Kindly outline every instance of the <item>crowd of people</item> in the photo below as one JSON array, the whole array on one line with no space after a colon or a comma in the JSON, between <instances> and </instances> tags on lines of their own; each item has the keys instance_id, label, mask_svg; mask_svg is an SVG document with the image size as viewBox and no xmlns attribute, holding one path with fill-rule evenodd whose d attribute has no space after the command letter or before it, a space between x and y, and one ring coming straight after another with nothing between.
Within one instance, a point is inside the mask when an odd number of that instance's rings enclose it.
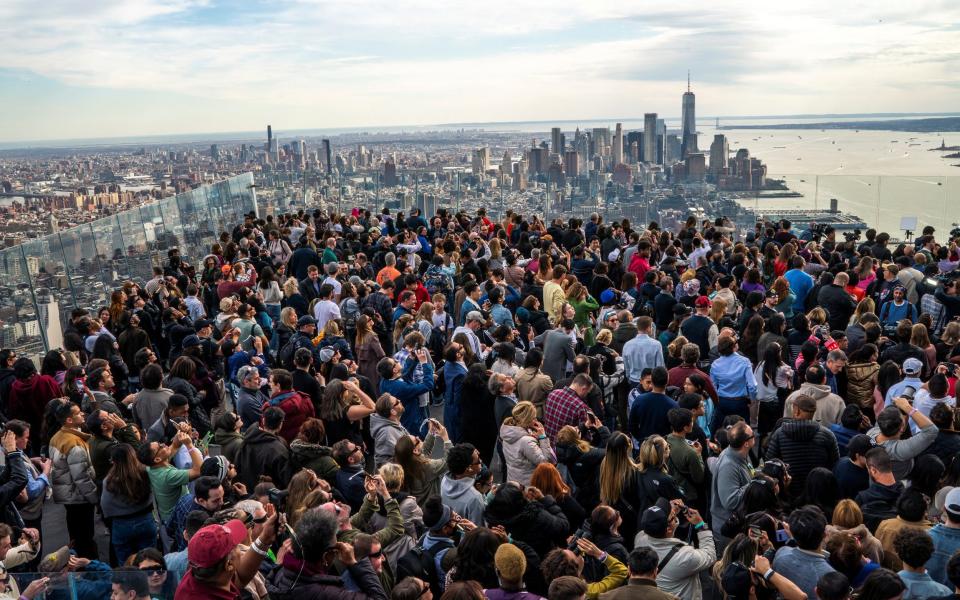
<instances>
[{"instance_id":1,"label":"crowd of people","mask_svg":"<svg viewBox=\"0 0 960 600\"><path fill-rule=\"evenodd\" d=\"M819 227L796 235L789 222L760 223L741 241L726 221L688 221L678 232L591 217L547 222L508 212L500 221L477 214L354 211L340 215L319 211L244 217L197 262L173 248L148 282L124 281L103 309L73 310L60 347L35 362L11 349L0 350L0 403L4 464L0 481L0 598L222 599L565 600L764 600L904 600L959 597L960 577L960 415L955 404L960 352L959 231L941 244L930 227L916 240L893 244L887 234L868 229L864 240Z\"/></svg>"}]
</instances>

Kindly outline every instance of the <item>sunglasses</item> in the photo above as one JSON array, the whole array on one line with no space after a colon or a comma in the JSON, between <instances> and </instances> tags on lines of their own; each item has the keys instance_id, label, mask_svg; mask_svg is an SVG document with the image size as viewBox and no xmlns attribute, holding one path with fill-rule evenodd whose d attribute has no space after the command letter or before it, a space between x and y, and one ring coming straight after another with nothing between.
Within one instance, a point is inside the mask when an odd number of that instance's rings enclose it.
<instances>
[{"instance_id":1,"label":"sunglasses","mask_svg":"<svg viewBox=\"0 0 960 600\"><path fill-rule=\"evenodd\" d=\"M369 559L370 558L376 558L378 559L383 557L384 556L384 552L382 548L377 552L372 552L368 554Z\"/></svg>"},{"instance_id":2,"label":"sunglasses","mask_svg":"<svg viewBox=\"0 0 960 600\"><path fill-rule=\"evenodd\" d=\"M148 576L161 576L166 573L166 569L159 567L140 567L139 570L143 572L147 573Z\"/></svg>"}]
</instances>

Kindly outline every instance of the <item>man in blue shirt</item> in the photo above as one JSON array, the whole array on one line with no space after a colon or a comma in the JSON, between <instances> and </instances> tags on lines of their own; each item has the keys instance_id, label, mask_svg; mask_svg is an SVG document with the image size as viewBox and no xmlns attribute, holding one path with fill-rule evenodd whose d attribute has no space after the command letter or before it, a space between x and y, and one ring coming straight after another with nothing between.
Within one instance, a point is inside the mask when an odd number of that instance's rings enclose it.
<instances>
[{"instance_id":1,"label":"man in blue shirt","mask_svg":"<svg viewBox=\"0 0 960 600\"><path fill-rule=\"evenodd\" d=\"M936 525L929 531L934 547L933 554L925 565L929 574L933 580L945 585L952 585L948 575L948 563L951 559L960 549L960 488L954 487L947 494L943 502L943 510L944 522Z\"/></svg>"},{"instance_id":2,"label":"man in blue shirt","mask_svg":"<svg viewBox=\"0 0 960 600\"><path fill-rule=\"evenodd\" d=\"M644 368L652 368L665 366L662 345L650 336L653 321L650 317L642 316L637 321L638 335L626 343L623 348L623 357L627 375L632 387L636 387L640 380Z\"/></svg>"},{"instance_id":3,"label":"man in blue shirt","mask_svg":"<svg viewBox=\"0 0 960 600\"><path fill-rule=\"evenodd\" d=\"M787 520L791 537L796 542L796 546L784 546L777 550L772 566L774 570L790 580L806 593L808 598L816 598L815 591L816 584L821 576L834 571L822 549L827 522L821 511L811 507L803 507L794 510Z\"/></svg>"},{"instance_id":4,"label":"man in blue shirt","mask_svg":"<svg viewBox=\"0 0 960 600\"><path fill-rule=\"evenodd\" d=\"M652 391L644 393L638 388L631 391L629 403L631 407L628 419L628 429L636 441L641 442L650 435L657 434L666 437L671 431L667 414L670 409L679 407L676 402L664 393L668 382L668 371L663 367L655 367L651 373Z\"/></svg>"},{"instance_id":5,"label":"man in blue shirt","mask_svg":"<svg viewBox=\"0 0 960 600\"><path fill-rule=\"evenodd\" d=\"M805 312L805 307L806 297L813 288L815 284L813 277L805 272L803 269L805 262L803 258L796 254L790 261L789 265L790 269L783 275L790 285L790 290L794 293L796 297L793 308L794 312Z\"/></svg>"},{"instance_id":6,"label":"man in blue shirt","mask_svg":"<svg viewBox=\"0 0 960 600\"><path fill-rule=\"evenodd\" d=\"M710 376L718 395L719 400L712 427L715 430L721 427L725 417L734 414L739 415L746 420L750 419L749 409L751 401L755 401L757 386L751 363L748 358L738 353L738 341L734 334L718 338L718 357L711 365Z\"/></svg>"},{"instance_id":7,"label":"man in blue shirt","mask_svg":"<svg viewBox=\"0 0 960 600\"><path fill-rule=\"evenodd\" d=\"M903 569L897 573L906 586L906 590L902 596L902 600L916 600L949 596L952 592L952 588L933 580L924 566L933 554L934 546L930 534L925 531L909 527L903 527L893 540L894 549L903 563Z\"/></svg>"}]
</instances>

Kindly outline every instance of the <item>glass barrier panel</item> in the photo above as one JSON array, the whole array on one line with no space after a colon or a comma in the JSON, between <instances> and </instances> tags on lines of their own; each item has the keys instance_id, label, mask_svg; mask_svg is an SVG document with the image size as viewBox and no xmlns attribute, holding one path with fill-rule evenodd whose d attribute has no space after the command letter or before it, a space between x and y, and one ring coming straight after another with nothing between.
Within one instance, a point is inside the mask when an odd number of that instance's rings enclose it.
<instances>
[{"instance_id":1,"label":"glass barrier panel","mask_svg":"<svg viewBox=\"0 0 960 600\"><path fill-rule=\"evenodd\" d=\"M117 215L119 226L124 247L124 251L131 278L135 280L146 281L152 277L153 258L147 239L142 220L142 216L139 210L129 210Z\"/></svg>"},{"instance_id":2,"label":"glass barrier panel","mask_svg":"<svg viewBox=\"0 0 960 600\"><path fill-rule=\"evenodd\" d=\"M158 244L157 248L160 261L166 263L168 249L181 246L183 230L183 223L181 219L179 204L177 195L162 199L158 204L158 207L163 219L163 230L162 235L158 235Z\"/></svg>"},{"instance_id":3,"label":"glass barrier panel","mask_svg":"<svg viewBox=\"0 0 960 600\"><path fill-rule=\"evenodd\" d=\"M92 229L97 250L97 256L99 260L103 282L108 288L112 288L129 278L130 271L124 252L124 245L119 225L115 217L111 216L91 222L88 226Z\"/></svg>"},{"instance_id":4,"label":"glass barrier panel","mask_svg":"<svg viewBox=\"0 0 960 600\"><path fill-rule=\"evenodd\" d=\"M63 253L69 276L69 283L74 294L74 307L84 308L94 314L98 308L108 305L110 291L103 279L96 241L91 226L84 225L59 232Z\"/></svg>"},{"instance_id":5,"label":"glass barrier panel","mask_svg":"<svg viewBox=\"0 0 960 600\"><path fill-rule=\"evenodd\" d=\"M139 207L139 215L141 227L144 231L144 235L149 253L152 266L162 266L162 260L166 258L166 254L160 252L160 246L166 234L165 222L160 201L147 204Z\"/></svg>"}]
</instances>

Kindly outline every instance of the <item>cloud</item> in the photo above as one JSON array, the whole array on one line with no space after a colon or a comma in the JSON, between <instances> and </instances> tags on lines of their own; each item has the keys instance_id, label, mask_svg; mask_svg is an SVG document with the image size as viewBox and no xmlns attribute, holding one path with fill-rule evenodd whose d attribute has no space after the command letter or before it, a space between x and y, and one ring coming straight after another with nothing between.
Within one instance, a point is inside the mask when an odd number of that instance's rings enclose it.
<instances>
[{"instance_id":1,"label":"cloud","mask_svg":"<svg viewBox=\"0 0 960 600\"><path fill-rule=\"evenodd\" d=\"M7 0L0 5L0 67L34 75L73 88L138 92L204 99L192 111L189 103L170 103L186 113L168 115L168 121L197 130L210 121L200 106L222 104L233 128L246 129L273 112L295 120L290 127L621 116L634 116L649 111L676 115L687 69L692 70L700 115L879 110L946 110L956 104L954 76L960 66L960 4L930 0L895 5L857 0L840 4L823 0L763 6L700 1L664 6L606 0L502 0L440 4L434 0L292 0L281 4L262 1L225 3L214 0L106 0L81 4L74 0ZM12 120L18 111L12 106L0 120ZM104 111L116 100L103 93Z\"/></svg>"}]
</instances>

